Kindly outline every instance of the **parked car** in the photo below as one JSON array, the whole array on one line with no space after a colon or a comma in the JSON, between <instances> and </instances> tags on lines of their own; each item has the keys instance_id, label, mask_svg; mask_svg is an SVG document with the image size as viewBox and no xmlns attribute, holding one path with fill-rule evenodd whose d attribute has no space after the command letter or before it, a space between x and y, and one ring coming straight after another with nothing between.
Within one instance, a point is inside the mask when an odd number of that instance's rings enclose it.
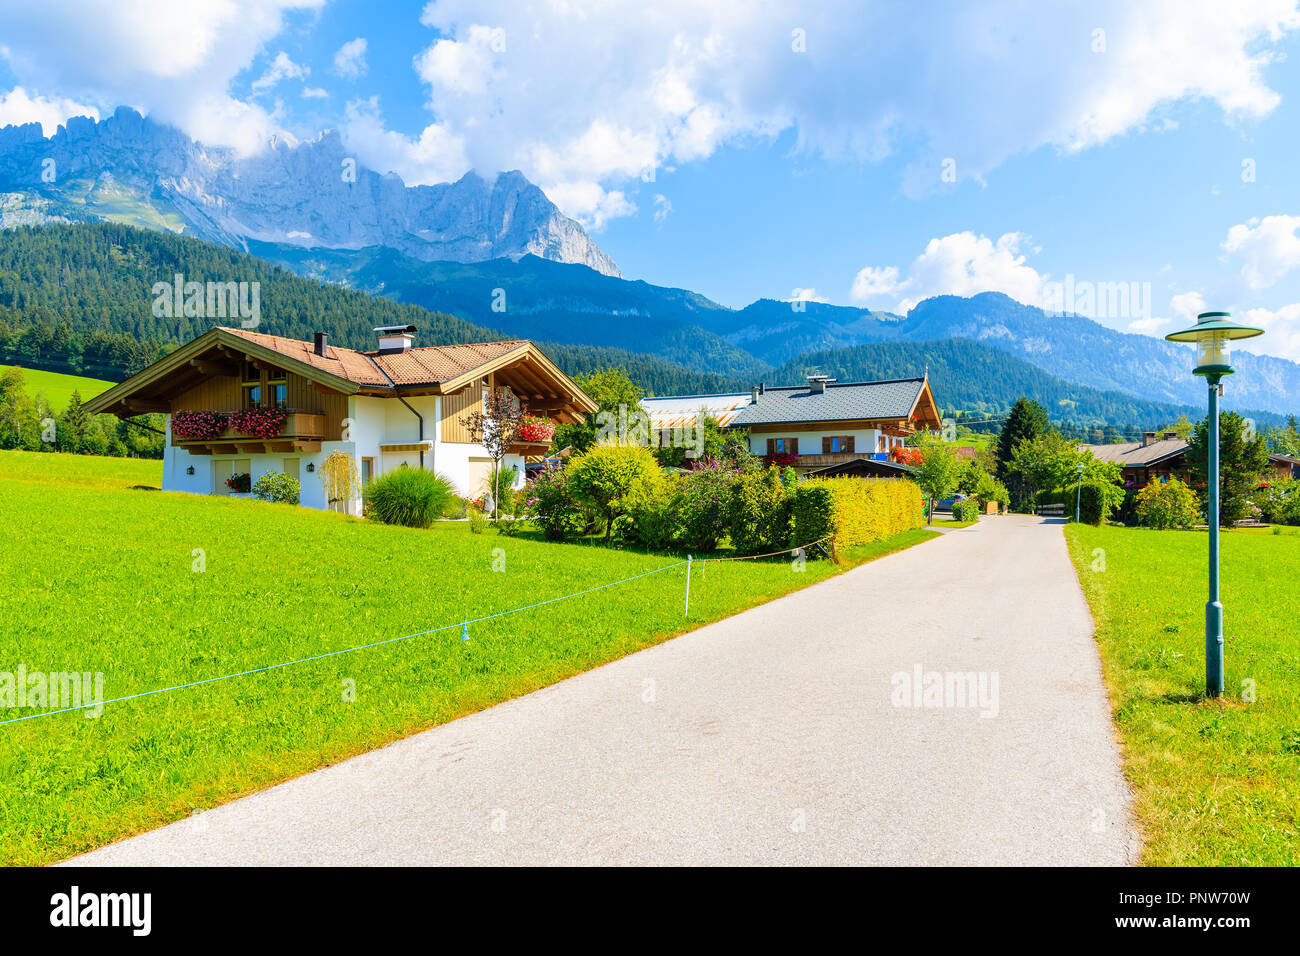
<instances>
[{"instance_id":1,"label":"parked car","mask_svg":"<svg viewBox=\"0 0 1300 956\"><path fill-rule=\"evenodd\" d=\"M957 494L936 501L934 507L935 512L951 512L954 502L968 500L968 496L963 494Z\"/></svg>"}]
</instances>

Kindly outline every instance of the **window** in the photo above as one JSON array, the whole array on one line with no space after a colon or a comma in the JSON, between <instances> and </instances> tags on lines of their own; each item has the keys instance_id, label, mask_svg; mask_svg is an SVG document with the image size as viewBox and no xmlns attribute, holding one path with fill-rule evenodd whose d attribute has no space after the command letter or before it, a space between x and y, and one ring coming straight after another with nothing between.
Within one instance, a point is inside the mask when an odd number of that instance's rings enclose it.
<instances>
[{"instance_id":1,"label":"window","mask_svg":"<svg viewBox=\"0 0 1300 956\"><path fill-rule=\"evenodd\" d=\"M795 438L769 438L767 441L767 456L782 455L798 455L798 440Z\"/></svg>"},{"instance_id":2,"label":"window","mask_svg":"<svg viewBox=\"0 0 1300 956\"><path fill-rule=\"evenodd\" d=\"M271 368L266 371L266 379L267 395L269 399L269 404L276 407L283 407L287 401L287 374L283 369Z\"/></svg>"},{"instance_id":3,"label":"window","mask_svg":"<svg viewBox=\"0 0 1300 956\"><path fill-rule=\"evenodd\" d=\"M363 457L361 460L361 479L363 488L368 487L373 479L373 473L374 461L373 457Z\"/></svg>"},{"instance_id":4,"label":"window","mask_svg":"<svg viewBox=\"0 0 1300 956\"><path fill-rule=\"evenodd\" d=\"M253 408L261 405L263 392L261 387L262 375L261 371L252 361L245 361L241 381L244 408Z\"/></svg>"},{"instance_id":5,"label":"window","mask_svg":"<svg viewBox=\"0 0 1300 956\"><path fill-rule=\"evenodd\" d=\"M837 453L850 453L854 452L854 436L827 436L822 438L822 454Z\"/></svg>"},{"instance_id":6,"label":"window","mask_svg":"<svg viewBox=\"0 0 1300 956\"><path fill-rule=\"evenodd\" d=\"M283 473L296 479L300 479L300 459L296 458L285 458L283 461Z\"/></svg>"},{"instance_id":7,"label":"window","mask_svg":"<svg viewBox=\"0 0 1300 956\"><path fill-rule=\"evenodd\" d=\"M230 486L228 480L241 475L246 476L251 473L251 459L225 459L212 461L213 484L212 493L218 495L227 495L235 493L235 489Z\"/></svg>"}]
</instances>

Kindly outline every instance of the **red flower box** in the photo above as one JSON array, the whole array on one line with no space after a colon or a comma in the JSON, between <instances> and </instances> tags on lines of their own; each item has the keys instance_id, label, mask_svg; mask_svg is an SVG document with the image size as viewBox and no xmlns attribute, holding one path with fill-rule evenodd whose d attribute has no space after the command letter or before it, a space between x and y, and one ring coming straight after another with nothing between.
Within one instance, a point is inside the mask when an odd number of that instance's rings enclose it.
<instances>
[{"instance_id":1,"label":"red flower box","mask_svg":"<svg viewBox=\"0 0 1300 956\"><path fill-rule=\"evenodd\" d=\"M268 440L279 436L286 419L285 410L278 408L255 408L232 413L229 417L229 427L235 431L256 438Z\"/></svg>"},{"instance_id":2,"label":"red flower box","mask_svg":"<svg viewBox=\"0 0 1300 956\"><path fill-rule=\"evenodd\" d=\"M556 427L554 423L542 418L532 417L526 417L522 420L517 439L524 442L549 443L553 437Z\"/></svg>"},{"instance_id":3,"label":"red flower box","mask_svg":"<svg viewBox=\"0 0 1300 956\"><path fill-rule=\"evenodd\" d=\"M171 430L174 437L184 440L209 440L217 437L228 427L226 415L211 411L179 411L172 414Z\"/></svg>"}]
</instances>

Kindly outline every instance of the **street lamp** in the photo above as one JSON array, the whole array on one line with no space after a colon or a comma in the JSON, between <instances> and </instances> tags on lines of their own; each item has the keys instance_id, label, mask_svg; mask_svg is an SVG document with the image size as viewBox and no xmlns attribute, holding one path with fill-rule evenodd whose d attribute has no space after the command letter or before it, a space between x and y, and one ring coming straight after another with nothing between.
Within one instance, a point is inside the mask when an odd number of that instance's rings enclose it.
<instances>
[{"instance_id":1,"label":"street lamp","mask_svg":"<svg viewBox=\"0 0 1300 956\"><path fill-rule=\"evenodd\" d=\"M1082 480L1085 470L1085 465L1081 463L1075 466L1078 474L1078 486L1076 494L1076 523L1080 523L1081 489Z\"/></svg>"},{"instance_id":2,"label":"street lamp","mask_svg":"<svg viewBox=\"0 0 1300 956\"><path fill-rule=\"evenodd\" d=\"M1208 420L1207 517L1209 536L1209 587L1205 621L1206 659L1206 694L1210 697L1221 697L1224 687L1224 658L1223 607L1219 598L1219 434L1220 430L1218 400L1221 394L1223 377L1235 371L1230 364L1229 341L1257 336L1263 333L1262 329L1242 326L1232 322L1228 312L1208 312L1198 314L1196 326L1166 335L1168 341L1197 343L1197 356L1193 374L1207 378L1209 402Z\"/></svg>"}]
</instances>

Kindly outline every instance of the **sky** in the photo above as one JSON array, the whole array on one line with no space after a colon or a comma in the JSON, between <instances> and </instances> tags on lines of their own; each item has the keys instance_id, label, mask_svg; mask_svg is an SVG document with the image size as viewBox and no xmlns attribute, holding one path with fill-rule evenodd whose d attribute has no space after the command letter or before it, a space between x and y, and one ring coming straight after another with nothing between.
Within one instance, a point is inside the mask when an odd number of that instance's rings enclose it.
<instances>
[{"instance_id":1,"label":"sky","mask_svg":"<svg viewBox=\"0 0 1300 956\"><path fill-rule=\"evenodd\" d=\"M274 134L304 140L336 127L362 163L415 185L518 168L587 229L629 278L688 288L735 308L759 298L805 298L897 312L930 295L998 291L1053 311L1078 311L1119 330L1160 336L1215 308L1267 331L1243 347L1300 361L1300 12L1296 0L1097 0L1087 3L742 2L566 0L392 0L47 0L0 9L0 124L40 121L49 135L70 115L106 115L119 105L131 105L204 141L254 153Z\"/></svg>"}]
</instances>

